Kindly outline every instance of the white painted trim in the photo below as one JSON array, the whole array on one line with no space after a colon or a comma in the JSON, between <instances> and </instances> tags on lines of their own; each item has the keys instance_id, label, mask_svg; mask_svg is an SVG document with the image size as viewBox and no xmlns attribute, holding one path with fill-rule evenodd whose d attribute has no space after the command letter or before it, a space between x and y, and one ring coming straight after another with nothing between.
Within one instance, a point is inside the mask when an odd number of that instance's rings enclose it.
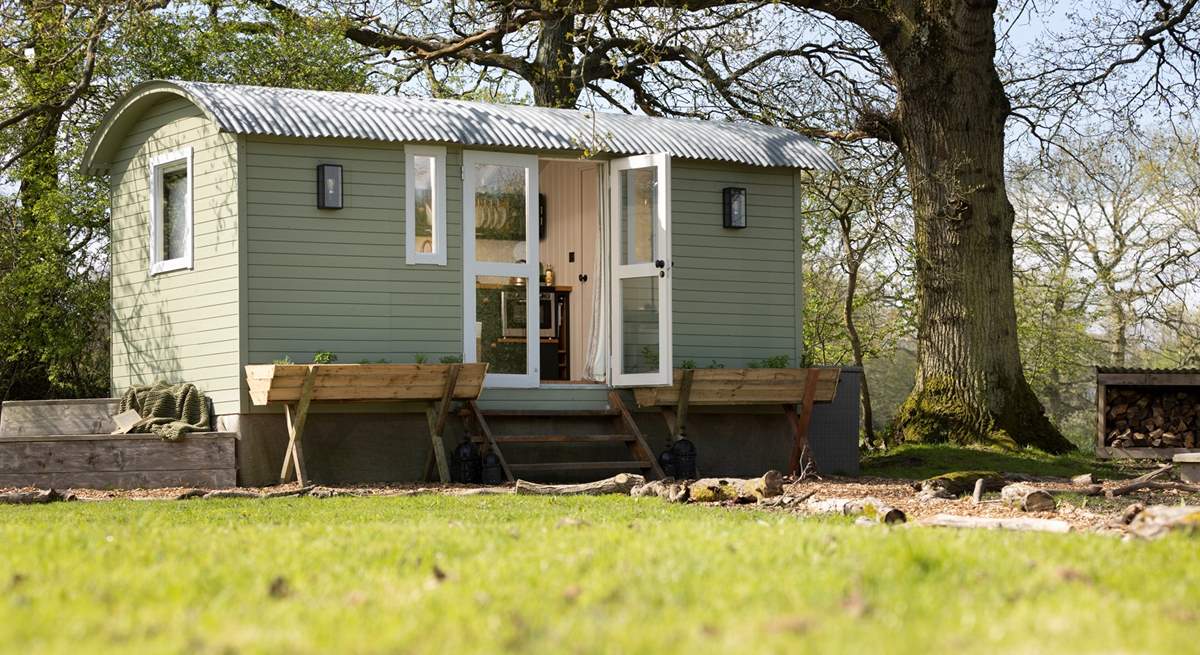
<instances>
[{"instance_id":1,"label":"white painted trim","mask_svg":"<svg viewBox=\"0 0 1200 655\"><path fill-rule=\"evenodd\" d=\"M526 277L526 325L531 327L539 325L539 302L538 176L538 160L536 156L507 153L464 150L462 167L463 181L463 342L464 362L478 362L478 355L476 345L476 302L475 277L480 276ZM477 262L475 258L475 207L476 165L487 164L526 168L526 263ZM525 374L487 374L484 385L489 388L538 388L540 378L540 338L537 330L526 329L527 366Z\"/></svg>"},{"instance_id":2,"label":"white painted trim","mask_svg":"<svg viewBox=\"0 0 1200 655\"><path fill-rule=\"evenodd\" d=\"M446 199L447 193L446 168L446 147L440 146L406 145L404 149L405 155L405 182L406 264L411 265L417 264L446 265L447 259ZM421 253L416 251L415 219L415 171L414 160L416 156L432 157L434 161L433 179L431 181L434 216L433 235L434 251L430 253Z\"/></svg>"},{"instance_id":3,"label":"white painted trim","mask_svg":"<svg viewBox=\"0 0 1200 655\"><path fill-rule=\"evenodd\" d=\"M672 317L673 310L671 292L672 285L671 234L671 172L669 155L661 153L611 160L609 167L610 200L608 210L610 241L610 382L614 387L671 385L673 368ZM620 188L615 177L623 170L653 167L658 169L659 192L657 197L659 221L656 230L658 249L651 259L662 259L666 266L660 271L653 262L625 265L620 262L620 218L617 214L621 205L619 196ZM628 374L620 372L623 353L621 279L658 278L659 370L655 372Z\"/></svg>"},{"instance_id":4,"label":"white painted trim","mask_svg":"<svg viewBox=\"0 0 1200 655\"><path fill-rule=\"evenodd\" d=\"M170 271L193 268L194 256L194 187L193 148L189 146L154 156L150 159L148 171L149 177L149 275L153 276ZM159 255L162 251L162 175L165 170L173 168L182 161L186 167L187 181L187 199L185 205L185 239L186 245L184 255L170 260L159 260Z\"/></svg>"}]
</instances>

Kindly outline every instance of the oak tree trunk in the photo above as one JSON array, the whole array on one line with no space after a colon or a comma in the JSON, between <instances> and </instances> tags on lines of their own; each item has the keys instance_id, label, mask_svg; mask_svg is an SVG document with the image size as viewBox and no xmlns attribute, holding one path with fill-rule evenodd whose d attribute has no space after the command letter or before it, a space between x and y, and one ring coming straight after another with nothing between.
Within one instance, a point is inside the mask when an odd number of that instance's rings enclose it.
<instances>
[{"instance_id":1,"label":"oak tree trunk","mask_svg":"<svg viewBox=\"0 0 1200 655\"><path fill-rule=\"evenodd\" d=\"M925 3L917 28L898 27L876 38L894 70L899 97L892 128L906 163L915 212L919 350L916 386L896 417L901 438L920 442L991 443L1010 446L1033 445L1054 453L1074 449L1048 419L1024 376L1018 348L1013 283L1013 209L1007 198L1004 171L1004 126L1010 107L995 67L994 1Z\"/></svg>"}]
</instances>

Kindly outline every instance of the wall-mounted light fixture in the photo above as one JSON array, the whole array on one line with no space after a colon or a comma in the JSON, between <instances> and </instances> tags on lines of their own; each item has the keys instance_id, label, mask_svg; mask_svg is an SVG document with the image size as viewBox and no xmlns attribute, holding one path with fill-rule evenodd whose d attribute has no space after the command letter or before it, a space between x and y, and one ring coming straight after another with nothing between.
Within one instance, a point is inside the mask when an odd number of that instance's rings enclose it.
<instances>
[{"instance_id":1,"label":"wall-mounted light fixture","mask_svg":"<svg viewBox=\"0 0 1200 655\"><path fill-rule=\"evenodd\" d=\"M742 229L747 227L746 204L746 188L726 187L723 191L723 224L724 228Z\"/></svg>"},{"instance_id":2,"label":"wall-mounted light fixture","mask_svg":"<svg viewBox=\"0 0 1200 655\"><path fill-rule=\"evenodd\" d=\"M321 209L339 209L343 208L342 187L342 166L335 164L319 164L317 168L317 207Z\"/></svg>"}]
</instances>

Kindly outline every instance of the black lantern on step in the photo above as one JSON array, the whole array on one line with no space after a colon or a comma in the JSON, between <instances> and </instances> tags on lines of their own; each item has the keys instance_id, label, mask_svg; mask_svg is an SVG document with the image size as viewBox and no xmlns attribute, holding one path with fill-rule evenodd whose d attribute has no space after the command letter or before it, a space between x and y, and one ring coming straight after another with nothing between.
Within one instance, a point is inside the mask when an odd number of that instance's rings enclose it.
<instances>
[{"instance_id":1,"label":"black lantern on step","mask_svg":"<svg viewBox=\"0 0 1200 655\"><path fill-rule=\"evenodd\" d=\"M452 453L451 462L451 478L453 482L462 483L479 483L482 476L482 463L478 447L468 438L459 444Z\"/></svg>"},{"instance_id":2,"label":"black lantern on step","mask_svg":"<svg viewBox=\"0 0 1200 655\"><path fill-rule=\"evenodd\" d=\"M489 451L482 457L482 483L489 485L497 485L504 483L504 474L500 459L495 452Z\"/></svg>"},{"instance_id":3,"label":"black lantern on step","mask_svg":"<svg viewBox=\"0 0 1200 655\"><path fill-rule=\"evenodd\" d=\"M669 448L676 478L689 480L697 478L696 467L696 448L693 442L685 437L681 437Z\"/></svg>"},{"instance_id":4,"label":"black lantern on step","mask_svg":"<svg viewBox=\"0 0 1200 655\"><path fill-rule=\"evenodd\" d=\"M668 447L661 452L658 457L658 461L659 465L662 470L664 475L668 477L675 478L675 462L669 445Z\"/></svg>"}]
</instances>

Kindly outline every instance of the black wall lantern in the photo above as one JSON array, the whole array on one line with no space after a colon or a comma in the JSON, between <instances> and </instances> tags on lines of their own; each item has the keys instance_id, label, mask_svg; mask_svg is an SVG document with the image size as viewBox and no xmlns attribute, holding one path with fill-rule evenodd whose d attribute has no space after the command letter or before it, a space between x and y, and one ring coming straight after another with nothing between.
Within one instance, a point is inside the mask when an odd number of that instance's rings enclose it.
<instances>
[{"instance_id":1,"label":"black wall lantern","mask_svg":"<svg viewBox=\"0 0 1200 655\"><path fill-rule=\"evenodd\" d=\"M723 191L723 203L724 207L723 218L723 224L724 228L742 229L747 227L746 204L746 188L726 187Z\"/></svg>"},{"instance_id":2,"label":"black wall lantern","mask_svg":"<svg viewBox=\"0 0 1200 655\"><path fill-rule=\"evenodd\" d=\"M317 166L317 207L321 209L339 209L343 208L342 189L342 166L334 164L322 164Z\"/></svg>"}]
</instances>

